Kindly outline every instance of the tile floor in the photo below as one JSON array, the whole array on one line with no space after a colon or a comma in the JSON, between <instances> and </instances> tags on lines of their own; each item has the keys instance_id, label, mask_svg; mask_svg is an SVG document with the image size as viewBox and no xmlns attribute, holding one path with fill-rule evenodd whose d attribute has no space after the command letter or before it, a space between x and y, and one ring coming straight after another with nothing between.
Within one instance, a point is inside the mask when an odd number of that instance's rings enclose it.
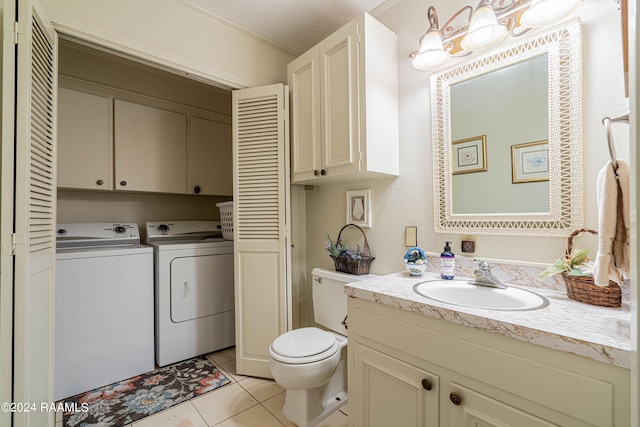
<instances>
[{"instance_id":1,"label":"tile floor","mask_svg":"<svg viewBox=\"0 0 640 427\"><path fill-rule=\"evenodd\" d=\"M231 380L231 383L204 395L165 410L133 423L127 427L248 427L252 426L261 427L295 427L293 423L284 418L281 411L284 404L285 393L283 389L273 381L235 374L235 348L229 348L206 356ZM346 427L348 410L344 408L323 421L318 427ZM56 427L62 427L62 418L60 413L56 415Z\"/></svg>"}]
</instances>

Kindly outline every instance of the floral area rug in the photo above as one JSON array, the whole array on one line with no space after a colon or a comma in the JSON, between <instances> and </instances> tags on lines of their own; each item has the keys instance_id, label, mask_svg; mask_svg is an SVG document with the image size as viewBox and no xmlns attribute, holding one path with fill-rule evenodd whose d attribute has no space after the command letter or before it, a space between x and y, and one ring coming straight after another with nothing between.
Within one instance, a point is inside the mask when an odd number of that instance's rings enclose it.
<instances>
[{"instance_id":1,"label":"floral area rug","mask_svg":"<svg viewBox=\"0 0 640 427\"><path fill-rule=\"evenodd\" d=\"M63 404L66 411L63 416L63 427L121 427L160 411L218 388L231 382L205 357L199 357L174 364L66 399Z\"/></svg>"}]
</instances>

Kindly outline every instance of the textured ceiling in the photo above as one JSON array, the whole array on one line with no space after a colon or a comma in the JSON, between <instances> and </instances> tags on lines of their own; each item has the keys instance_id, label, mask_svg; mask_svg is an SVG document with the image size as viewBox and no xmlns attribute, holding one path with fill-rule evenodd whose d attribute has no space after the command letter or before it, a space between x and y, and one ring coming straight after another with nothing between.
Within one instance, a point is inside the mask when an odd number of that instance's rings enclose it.
<instances>
[{"instance_id":1,"label":"textured ceiling","mask_svg":"<svg viewBox=\"0 0 640 427\"><path fill-rule=\"evenodd\" d=\"M298 56L363 12L370 12L386 0L188 0L193 4L206 10L238 26L287 49Z\"/></svg>"}]
</instances>

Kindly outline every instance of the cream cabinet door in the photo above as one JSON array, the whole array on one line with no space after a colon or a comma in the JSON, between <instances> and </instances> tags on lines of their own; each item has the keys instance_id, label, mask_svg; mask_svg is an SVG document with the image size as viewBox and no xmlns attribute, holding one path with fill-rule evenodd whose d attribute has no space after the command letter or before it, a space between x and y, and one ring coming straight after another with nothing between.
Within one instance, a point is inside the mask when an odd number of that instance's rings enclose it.
<instances>
[{"instance_id":1,"label":"cream cabinet door","mask_svg":"<svg viewBox=\"0 0 640 427\"><path fill-rule=\"evenodd\" d=\"M537 417L484 395L480 393L455 383L451 383L452 392L449 397L449 427L469 426L498 427L511 426L526 427L551 427L556 425ZM576 420L574 426L587 426Z\"/></svg>"},{"instance_id":2,"label":"cream cabinet door","mask_svg":"<svg viewBox=\"0 0 640 427\"><path fill-rule=\"evenodd\" d=\"M115 184L115 188L119 190L144 191L170 193L187 193L187 115L148 106L115 99L114 105Z\"/></svg>"},{"instance_id":3,"label":"cream cabinet door","mask_svg":"<svg viewBox=\"0 0 640 427\"><path fill-rule=\"evenodd\" d=\"M349 426L388 427L439 427L439 378L435 375L357 343L349 343L350 369L349 392L350 405Z\"/></svg>"},{"instance_id":4,"label":"cream cabinet door","mask_svg":"<svg viewBox=\"0 0 640 427\"><path fill-rule=\"evenodd\" d=\"M57 187L97 190L106 190L113 189L112 167L113 163L112 136L112 98L60 87L58 91L58 145L57 168Z\"/></svg>"},{"instance_id":5,"label":"cream cabinet door","mask_svg":"<svg viewBox=\"0 0 640 427\"><path fill-rule=\"evenodd\" d=\"M319 44L320 55L321 103L323 169L328 177L360 171L359 117L366 112L359 110L359 104L358 29L357 20L352 22L336 32Z\"/></svg>"},{"instance_id":6,"label":"cream cabinet door","mask_svg":"<svg viewBox=\"0 0 640 427\"><path fill-rule=\"evenodd\" d=\"M298 182L316 178L320 176L322 171L326 173L323 168L321 148L320 95L319 64L319 54L317 49L312 49L289 64L288 69L288 80L290 88L291 122L292 155L291 162L292 183Z\"/></svg>"},{"instance_id":7,"label":"cream cabinet door","mask_svg":"<svg viewBox=\"0 0 640 427\"><path fill-rule=\"evenodd\" d=\"M189 185L188 193L193 194L232 196L233 192L232 125L195 117L190 117L190 126L189 163L188 165Z\"/></svg>"}]
</instances>

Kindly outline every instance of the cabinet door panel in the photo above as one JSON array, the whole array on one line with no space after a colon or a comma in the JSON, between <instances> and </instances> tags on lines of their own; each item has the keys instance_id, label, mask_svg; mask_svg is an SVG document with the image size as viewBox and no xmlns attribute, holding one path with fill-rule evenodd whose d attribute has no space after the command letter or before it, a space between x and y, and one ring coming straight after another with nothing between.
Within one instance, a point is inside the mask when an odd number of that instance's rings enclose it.
<instances>
[{"instance_id":1,"label":"cabinet door panel","mask_svg":"<svg viewBox=\"0 0 640 427\"><path fill-rule=\"evenodd\" d=\"M321 167L320 100L318 54L317 50L312 50L297 59L288 66L288 79L291 92L291 128L293 145L292 150L292 183L315 178L320 173Z\"/></svg>"},{"instance_id":2,"label":"cabinet door panel","mask_svg":"<svg viewBox=\"0 0 640 427\"><path fill-rule=\"evenodd\" d=\"M123 190L176 193L186 193L186 115L120 100L115 100L114 115L115 163L115 188Z\"/></svg>"},{"instance_id":3,"label":"cabinet door panel","mask_svg":"<svg viewBox=\"0 0 640 427\"><path fill-rule=\"evenodd\" d=\"M112 170L111 98L60 87L58 91L58 144L57 167L57 187L99 190L113 189Z\"/></svg>"},{"instance_id":4,"label":"cabinet door panel","mask_svg":"<svg viewBox=\"0 0 640 427\"><path fill-rule=\"evenodd\" d=\"M350 344L349 351L353 353L353 374L355 381L350 381L350 388L354 384L361 389L351 390L350 399L354 399L353 407L358 409L350 413L350 425L376 427L386 427L390 426L401 427L437 427L439 420L439 404L438 400L439 378L418 368L385 355L362 345L356 343ZM423 384L423 380L429 381L431 390L427 390Z\"/></svg>"},{"instance_id":5,"label":"cabinet door panel","mask_svg":"<svg viewBox=\"0 0 640 427\"><path fill-rule=\"evenodd\" d=\"M322 92L323 152L323 164L328 176L334 176L358 171L360 167L358 92L359 78L358 71L357 26L354 24L343 28L323 41L320 46L321 88Z\"/></svg>"},{"instance_id":6,"label":"cabinet door panel","mask_svg":"<svg viewBox=\"0 0 640 427\"><path fill-rule=\"evenodd\" d=\"M190 123L189 178L189 193L194 194L196 185L200 188L199 194L229 196L233 196L232 173L232 132L230 124L221 123L195 117L191 117Z\"/></svg>"},{"instance_id":7,"label":"cabinet door panel","mask_svg":"<svg viewBox=\"0 0 640 427\"><path fill-rule=\"evenodd\" d=\"M556 425L539 418L472 390L454 383L452 383L452 390L460 397L461 401L458 406L448 401L449 407L449 413L450 421L449 426L454 427L502 427L507 426L530 427L551 427ZM585 424L577 423L576 426L582 426Z\"/></svg>"}]
</instances>

